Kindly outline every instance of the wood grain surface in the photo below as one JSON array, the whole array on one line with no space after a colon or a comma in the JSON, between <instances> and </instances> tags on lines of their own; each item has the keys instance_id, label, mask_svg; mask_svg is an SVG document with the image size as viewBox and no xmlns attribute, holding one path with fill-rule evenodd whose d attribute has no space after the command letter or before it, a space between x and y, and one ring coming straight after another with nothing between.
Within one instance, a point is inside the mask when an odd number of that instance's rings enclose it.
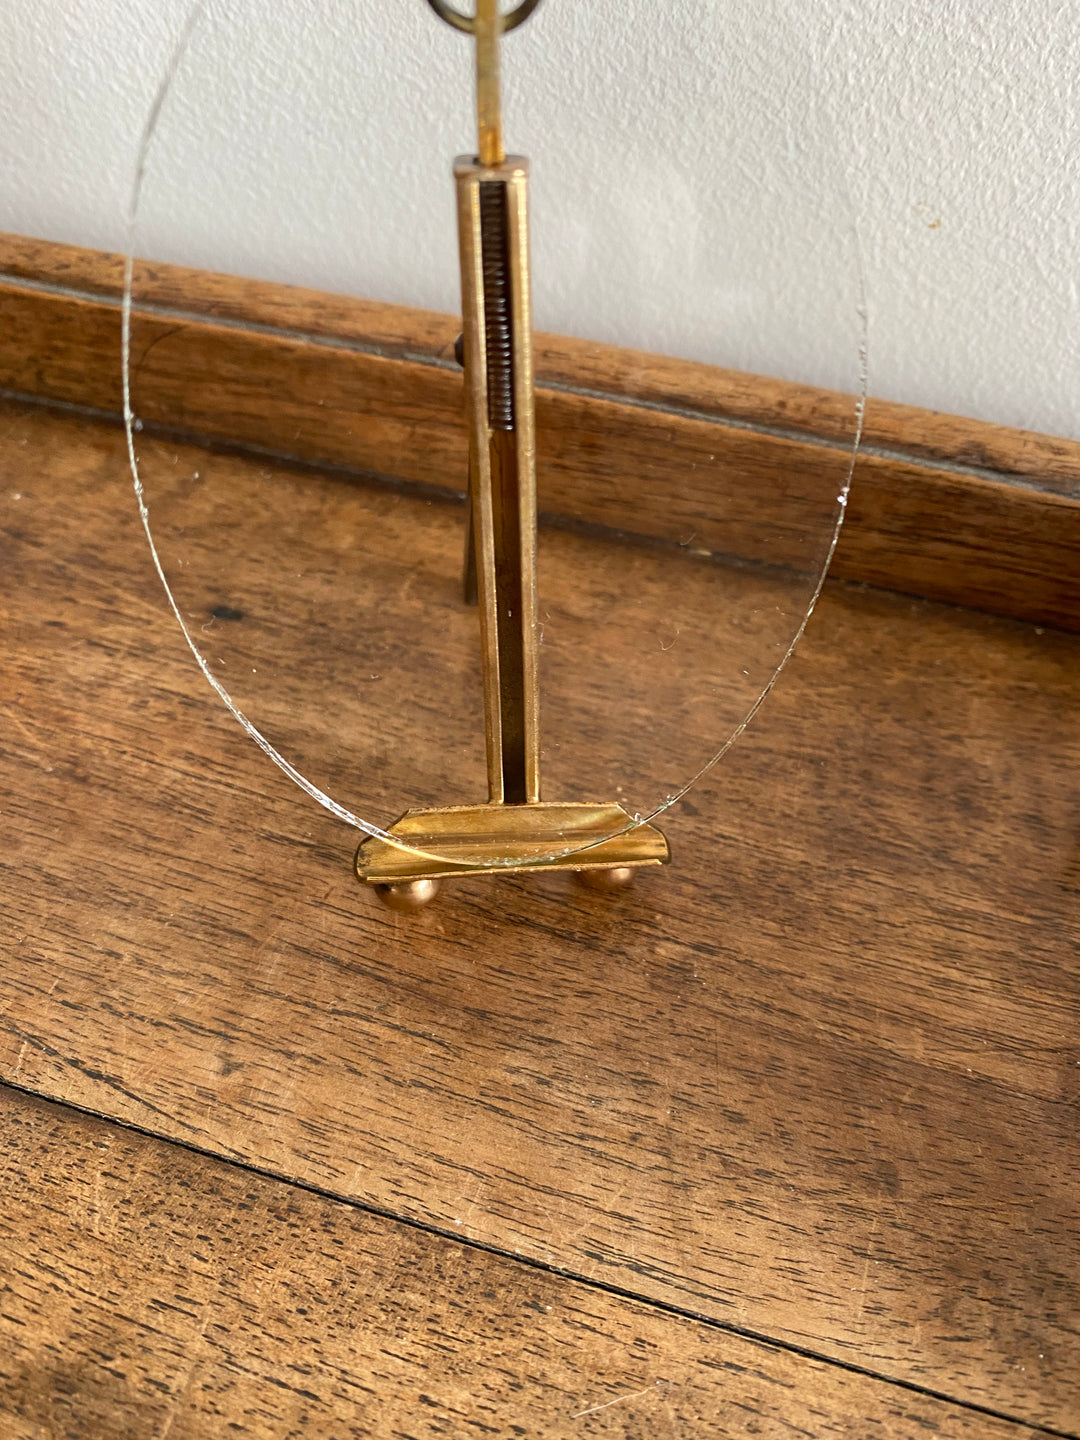
<instances>
[{"instance_id":1,"label":"wood grain surface","mask_svg":"<svg viewBox=\"0 0 1080 1440\"><path fill-rule=\"evenodd\" d=\"M347 863L354 836L295 791L236 728L195 671L150 573L116 429L9 404L0 441L5 636L2 749L5 964L0 1073L19 1085L446 1232L1066 1435L1080 1431L1077 886L1079 641L1064 634L852 587L830 586L797 658L745 740L666 822L675 863L614 899L575 890L560 877L462 882L421 917L393 916L356 888ZM255 461L215 457L260 524L290 534L287 476ZM439 677L432 703L453 711L456 693L443 694L438 627L417 626L416 596L386 593L386 618L418 673ZM387 509L385 488L340 485L349 551L376 564L379 536L364 519ZM438 735L422 727L385 737L448 796L455 768L440 779ZM272 605L277 579L236 544L228 572ZM299 683L297 723L319 737L330 695ZM330 528L310 534L314 568L337 574L344 540ZM438 526L416 522L416 573L439 570ZM357 614L327 621L319 649L347 653ZM396 514L431 502L395 491Z\"/></svg>"},{"instance_id":2,"label":"wood grain surface","mask_svg":"<svg viewBox=\"0 0 1080 1440\"><path fill-rule=\"evenodd\" d=\"M575 339L537 336L539 486L543 508L573 518L726 554L806 568L822 562L856 427L852 396ZM145 422L311 461L459 489L466 471L460 374L452 360L455 317L141 262L135 284L133 401ZM874 400L868 403L864 440L834 571L838 576L1069 628L1080 628L1080 444ZM10 236L0 238L0 388L119 414L119 257Z\"/></svg>"},{"instance_id":3,"label":"wood grain surface","mask_svg":"<svg viewBox=\"0 0 1080 1440\"><path fill-rule=\"evenodd\" d=\"M633 398L836 439L847 439L851 429L851 397L835 391L609 345L597 341L542 333L536 335L537 371L543 382ZM386 353L436 359L449 357L460 324L458 316L145 260L135 262L133 291L142 305L363 344ZM1070 440L904 405L873 396L867 399L864 427L865 445L1032 479L1064 494L1080 494L1080 444ZM123 292L125 260L123 256L0 231L0 276L100 297L118 298Z\"/></svg>"},{"instance_id":4,"label":"wood grain surface","mask_svg":"<svg viewBox=\"0 0 1080 1440\"><path fill-rule=\"evenodd\" d=\"M650 1307L257 1175L0 1087L0 1426L8 1440L169 1436L173 1440L211 1440L218 1436L430 1437L447 1435L681 1437L708 1435L923 1436L1023 1440L1039 1432Z\"/></svg>"}]
</instances>

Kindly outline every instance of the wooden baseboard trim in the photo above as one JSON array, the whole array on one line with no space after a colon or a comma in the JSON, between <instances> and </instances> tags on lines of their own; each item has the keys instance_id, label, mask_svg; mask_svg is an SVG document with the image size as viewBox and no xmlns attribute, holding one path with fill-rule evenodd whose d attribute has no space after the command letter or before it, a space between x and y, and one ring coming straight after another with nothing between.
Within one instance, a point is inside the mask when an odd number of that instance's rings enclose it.
<instances>
[{"instance_id":1,"label":"wooden baseboard trim","mask_svg":"<svg viewBox=\"0 0 1080 1440\"><path fill-rule=\"evenodd\" d=\"M458 323L453 316L164 265L139 263L132 345L139 369L136 409L149 424L310 464L385 475L460 492L466 467L461 376L451 356ZM537 338L539 481L542 507L571 519L764 562L811 568L819 553L825 515L845 477L855 412L851 396L564 337ZM870 399L847 514L832 572L843 578L1067 629L1080 629L1080 443ZM119 353L123 259L114 255L10 235L0 238L0 390L118 418L122 409Z\"/></svg>"}]
</instances>

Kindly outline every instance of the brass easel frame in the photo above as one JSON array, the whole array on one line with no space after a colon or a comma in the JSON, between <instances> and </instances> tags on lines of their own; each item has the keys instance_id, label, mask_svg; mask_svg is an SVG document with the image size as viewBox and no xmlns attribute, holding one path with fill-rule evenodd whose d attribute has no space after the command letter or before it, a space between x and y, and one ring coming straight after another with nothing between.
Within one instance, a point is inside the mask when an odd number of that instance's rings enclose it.
<instances>
[{"instance_id":1,"label":"brass easel frame","mask_svg":"<svg viewBox=\"0 0 1080 1440\"><path fill-rule=\"evenodd\" d=\"M604 887L628 883L637 868L668 862L667 840L652 825L636 824L618 803L541 802L536 554L535 428L528 220L528 161L503 153L499 99L498 38L527 18L540 0L527 0L506 17L499 17L496 0L478 0L476 18L464 17L440 0L428 0L442 19L476 38L479 154L455 161L463 317L464 364L470 441L469 479L470 515L465 584L467 600L475 577L480 618L489 799L486 804L407 812L387 832L390 839L366 838L356 851L356 875L396 908L416 909L434 897L439 881L453 875L569 868L587 882Z\"/></svg>"}]
</instances>

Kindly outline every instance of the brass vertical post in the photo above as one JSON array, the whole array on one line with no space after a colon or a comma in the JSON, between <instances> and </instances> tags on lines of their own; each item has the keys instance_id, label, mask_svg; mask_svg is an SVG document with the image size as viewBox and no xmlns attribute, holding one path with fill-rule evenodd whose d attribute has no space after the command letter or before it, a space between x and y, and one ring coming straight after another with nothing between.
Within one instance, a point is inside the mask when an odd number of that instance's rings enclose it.
<instances>
[{"instance_id":1,"label":"brass vertical post","mask_svg":"<svg viewBox=\"0 0 1080 1440\"><path fill-rule=\"evenodd\" d=\"M475 19L478 155L455 161L463 309L464 358L470 438L470 561L475 567L481 626L489 796L491 803L536 803L540 800L536 582L535 462L528 237L528 164L523 158L505 156L502 142L498 48L502 24L496 0L477 0Z\"/></svg>"},{"instance_id":2,"label":"brass vertical post","mask_svg":"<svg viewBox=\"0 0 1080 1440\"><path fill-rule=\"evenodd\" d=\"M464 350L470 442L470 485L482 646L489 797L495 803L536 803L540 800L538 663L536 635L536 529L535 448L528 241L527 161L513 156L489 167L470 157L459 157L454 168L457 191L464 328Z\"/></svg>"},{"instance_id":3,"label":"brass vertical post","mask_svg":"<svg viewBox=\"0 0 1080 1440\"><path fill-rule=\"evenodd\" d=\"M478 135L478 162L486 168L499 166L505 158L502 139L498 41L501 28L497 0L478 0L473 32L476 43L476 76Z\"/></svg>"}]
</instances>

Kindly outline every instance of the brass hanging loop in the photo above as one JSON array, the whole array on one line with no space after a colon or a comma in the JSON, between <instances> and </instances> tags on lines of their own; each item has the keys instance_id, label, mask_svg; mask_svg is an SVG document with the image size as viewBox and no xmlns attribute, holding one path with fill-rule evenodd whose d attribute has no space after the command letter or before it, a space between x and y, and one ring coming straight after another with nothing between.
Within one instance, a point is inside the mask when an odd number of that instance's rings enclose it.
<instances>
[{"instance_id":1,"label":"brass hanging loop","mask_svg":"<svg viewBox=\"0 0 1080 1440\"><path fill-rule=\"evenodd\" d=\"M477 0L474 16L465 16L450 6L446 0L428 0L429 5L442 20L454 28L476 39L476 85L478 120L478 157L481 164L488 168L500 166L505 158L502 137L499 89L498 42L502 35L517 27L534 11L540 0L525 0L505 16L499 13L497 0Z\"/></svg>"},{"instance_id":2,"label":"brass hanging loop","mask_svg":"<svg viewBox=\"0 0 1080 1440\"><path fill-rule=\"evenodd\" d=\"M463 15L443 0L427 0L430 7L445 23L463 33L471 35L475 33L475 17ZM501 33L508 33L527 20L540 4L540 0L523 0L514 10L500 17L499 29Z\"/></svg>"}]
</instances>

